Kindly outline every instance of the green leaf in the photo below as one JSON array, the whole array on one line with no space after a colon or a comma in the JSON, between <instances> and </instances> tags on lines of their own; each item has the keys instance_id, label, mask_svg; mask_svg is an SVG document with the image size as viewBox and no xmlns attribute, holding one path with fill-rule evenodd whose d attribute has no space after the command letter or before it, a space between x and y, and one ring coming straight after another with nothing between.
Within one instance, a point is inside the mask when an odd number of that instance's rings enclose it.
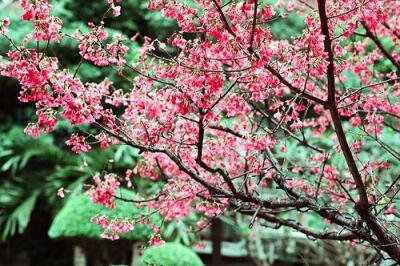
<instances>
[{"instance_id":1,"label":"green leaf","mask_svg":"<svg viewBox=\"0 0 400 266\"><path fill-rule=\"evenodd\" d=\"M24 201L7 217L3 218L5 222L5 226L2 232L2 240L5 240L7 237L15 234L17 230L20 234L24 232L29 222L31 214L34 208L37 198L39 194L38 191L35 191Z\"/></svg>"},{"instance_id":2,"label":"green leaf","mask_svg":"<svg viewBox=\"0 0 400 266\"><path fill-rule=\"evenodd\" d=\"M13 157L12 157L7 161L5 162L1 168L1 171L5 172L6 171L7 171L12 167L17 164L21 157L18 155Z\"/></svg>"}]
</instances>

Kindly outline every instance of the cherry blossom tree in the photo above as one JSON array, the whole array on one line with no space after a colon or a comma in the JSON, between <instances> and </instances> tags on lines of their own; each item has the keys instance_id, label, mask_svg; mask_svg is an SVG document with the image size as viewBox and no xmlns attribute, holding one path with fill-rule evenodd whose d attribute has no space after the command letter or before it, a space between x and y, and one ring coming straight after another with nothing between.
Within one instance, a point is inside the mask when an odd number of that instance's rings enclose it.
<instances>
[{"instance_id":1,"label":"cherry blossom tree","mask_svg":"<svg viewBox=\"0 0 400 266\"><path fill-rule=\"evenodd\" d=\"M129 39L119 36L108 36L105 21L110 15L118 16L127 6L120 0L107 0L109 7L99 25L88 21L89 32L64 33L61 18L51 16L51 5L45 0L20 0L23 11L22 19L32 23L34 28L21 45L15 42L7 28L10 23L7 19L1 22L1 33L13 45L0 66L2 76L17 78L21 86L20 101L35 103L38 120L26 127L25 132L33 136L53 131L59 119L66 119L73 125L88 124L93 130L86 134L74 134L66 143L75 153L88 152L94 144L106 149L111 145L128 145L139 150L143 160L133 169L128 169L125 176L108 173L96 174L87 195L95 202L114 208L117 199L125 200L159 213L167 220L184 218L193 210L204 215L198 226L200 230L209 224L207 220L231 210L248 215L251 227L255 222L265 226L287 226L312 238L342 241L369 246L400 263L400 240L397 231L400 216L396 209L400 175L389 161L372 155L372 147L395 162L400 161L400 152L382 137L388 129L397 138L400 131L400 83L397 75L400 71L400 2L395 0L321 0L271 3L263 0L202 0L190 1L168 0L149 0L149 10L160 9L165 17L175 19L181 29L164 41L136 35ZM132 85L129 91L117 88L107 79L98 83L83 83L77 76L82 61L87 61L99 67L110 66ZM132 199L122 198L117 191L122 186L130 186L132 177L165 180L164 189L150 196ZM74 70L64 69L47 48L65 39L77 40L81 61ZM273 21L286 19L288 13L295 13L303 19L305 27L301 33L287 40L279 39L271 33L269 26ZM121 233L132 230L137 222L148 222L145 217L117 222L95 216L92 220L105 228L105 236L114 239ZM327 231L316 231L299 220L284 218L299 212L321 216L327 225ZM128 42L139 42L141 47L135 64L127 64ZM161 244L160 228L153 224L154 233L151 244ZM305 153L305 161L289 160L289 152ZM348 86L351 75L358 80L359 87ZM382 62L390 67L379 67Z\"/></svg>"}]
</instances>

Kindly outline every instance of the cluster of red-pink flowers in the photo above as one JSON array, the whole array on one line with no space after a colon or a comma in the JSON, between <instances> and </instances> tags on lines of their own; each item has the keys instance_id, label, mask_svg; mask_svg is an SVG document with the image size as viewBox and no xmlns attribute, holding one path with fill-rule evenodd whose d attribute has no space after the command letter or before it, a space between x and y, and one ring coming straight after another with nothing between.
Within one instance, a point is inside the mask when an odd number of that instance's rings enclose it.
<instances>
[{"instance_id":1,"label":"cluster of red-pink flowers","mask_svg":"<svg viewBox=\"0 0 400 266\"><path fill-rule=\"evenodd\" d=\"M154 233L152 237L151 237L149 241L149 245L154 246L152 245L158 246L162 245L166 242L162 239L161 234L161 229L155 225L153 224L151 224L151 229L152 229Z\"/></svg>"},{"instance_id":2,"label":"cluster of red-pink flowers","mask_svg":"<svg viewBox=\"0 0 400 266\"><path fill-rule=\"evenodd\" d=\"M108 37L108 33L102 25L96 27L93 23L89 23L90 31L88 34L82 34L76 33L75 36L80 42L79 47L80 54L84 59L92 62L98 66L106 66L110 64L115 64L119 66L123 66L126 62L124 58L129 48L124 44L125 41L119 33L114 36L114 42L106 44L106 41Z\"/></svg>"},{"instance_id":3,"label":"cluster of red-pink flowers","mask_svg":"<svg viewBox=\"0 0 400 266\"><path fill-rule=\"evenodd\" d=\"M88 24L91 28L90 33L86 35L77 36L80 42L79 47L80 54L85 60L92 61L95 65L100 66L105 66L109 64L107 57L107 53L101 46L104 41L108 38L108 34L105 29L101 26L96 28L93 24Z\"/></svg>"},{"instance_id":4,"label":"cluster of red-pink flowers","mask_svg":"<svg viewBox=\"0 0 400 266\"><path fill-rule=\"evenodd\" d=\"M117 240L120 238L120 234L126 234L129 232L134 230L135 223L134 222L127 219L111 219L107 216L103 215L99 215L91 218L91 222L96 224L103 228L105 230L101 235L102 238L104 238L112 240Z\"/></svg>"},{"instance_id":5,"label":"cluster of red-pink flowers","mask_svg":"<svg viewBox=\"0 0 400 266\"><path fill-rule=\"evenodd\" d=\"M60 38L60 30L62 26L62 21L55 17L50 16L51 5L49 4L47 0L21 0L20 5L24 10L22 17L23 20L33 20L34 25L35 29L29 36L28 34L28 39L32 39L36 41L50 41L59 42Z\"/></svg>"},{"instance_id":6,"label":"cluster of red-pink flowers","mask_svg":"<svg viewBox=\"0 0 400 266\"><path fill-rule=\"evenodd\" d=\"M106 0L108 4L109 4L112 11L113 15L117 17L118 16L119 16L121 12L121 8L120 3L121 5L122 0Z\"/></svg>"},{"instance_id":7,"label":"cluster of red-pink flowers","mask_svg":"<svg viewBox=\"0 0 400 266\"><path fill-rule=\"evenodd\" d=\"M109 208L113 209L117 206L114 200L116 193L120 186L119 178L113 174L106 174L102 177L98 174L93 177L93 181L94 185L92 188L87 191L87 194L93 203L100 204Z\"/></svg>"},{"instance_id":8,"label":"cluster of red-pink flowers","mask_svg":"<svg viewBox=\"0 0 400 266\"><path fill-rule=\"evenodd\" d=\"M51 109L49 110L38 110L36 113L38 117L38 122L36 123L32 123L27 126L24 131L25 133L34 137L39 137L40 133L41 132L45 133L53 131L58 122L58 120L55 116L56 113L52 110Z\"/></svg>"},{"instance_id":9,"label":"cluster of red-pink flowers","mask_svg":"<svg viewBox=\"0 0 400 266\"><path fill-rule=\"evenodd\" d=\"M86 141L85 137L83 136L74 136L67 140L65 145L72 146L71 150L78 154L84 152L88 152L91 148L91 147Z\"/></svg>"},{"instance_id":10,"label":"cluster of red-pink flowers","mask_svg":"<svg viewBox=\"0 0 400 266\"><path fill-rule=\"evenodd\" d=\"M6 35L8 34L8 30L7 28L10 24L10 19L8 18L4 18L0 23L0 35Z\"/></svg>"}]
</instances>

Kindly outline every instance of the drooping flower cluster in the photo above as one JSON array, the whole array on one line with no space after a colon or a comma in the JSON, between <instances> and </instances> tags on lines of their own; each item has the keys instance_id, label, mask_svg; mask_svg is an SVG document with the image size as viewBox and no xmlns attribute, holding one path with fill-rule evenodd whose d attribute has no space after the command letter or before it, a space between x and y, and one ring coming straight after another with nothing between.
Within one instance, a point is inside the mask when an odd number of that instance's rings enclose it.
<instances>
[{"instance_id":1,"label":"drooping flower cluster","mask_svg":"<svg viewBox=\"0 0 400 266\"><path fill-rule=\"evenodd\" d=\"M91 222L96 224L103 228L105 230L101 235L102 238L104 238L112 240L117 240L120 238L120 234L125 234L129 232L134 230L134 224L133 222L128 220L129 219L111 219L107 216L103 215L99 216L96 216L91 218Z\"/></svg>"},{"instance_id":2,"label":"drooping flower cluster","mask_svg":"<svg viewBox=\"0 0 400 266\"><path fill-rule=\"evenodd\" d=\"M102 177L99 175L95 175L93 178L94 187L87 191L87 194L93 203L100 204L107 207L111 209L115 208L116 204L114 200L117 191L120 185L120 183L117 176L113 174L106 174Z\"/></svg>"},{"instance_id":3,"label":"drooping flower cluster","mask_svg":"<svg viewBox=\"0 0 400 266\"><path fill-rule=\"evenodd\" d=\"M91 146L90 145L86 143L85 138L84 136L74 136L67 141L66 140L66 145L71 146L72 146L71 150L78 154L84 152L88 152L91 148Z\"/></svg>"}]
</instances>

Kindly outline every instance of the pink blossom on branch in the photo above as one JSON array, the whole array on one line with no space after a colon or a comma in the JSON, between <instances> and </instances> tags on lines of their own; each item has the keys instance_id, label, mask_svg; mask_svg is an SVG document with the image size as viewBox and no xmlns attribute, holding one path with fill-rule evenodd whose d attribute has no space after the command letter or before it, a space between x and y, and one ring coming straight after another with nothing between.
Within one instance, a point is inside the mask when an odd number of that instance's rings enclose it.
<instances>
[{"instance_id":1,"label":"pink blossom on branch","mask_svg":"<svg viewBox=\"0 0 400 266\"><path fill-rule=\"evenodd\" d=\"M57 195L58 196L61 198L64 198L65 196L64 191L65 193L65 190L62 186L59 190L58 188Z\"/></svg>"},{"instance_id":2,"label":"pink blossom on branch","mask_svg":"<svg viewBox=\"0 0 400 266\"><path fill-rule=\"evenodd\" d=\"M73 136L72 138L67 141L66 140L66 145L71 146L73 147L70 149L76 153L88 152L91 148L91 146L85 142L85 137L81 136Z\"/></svg>"},{"instance_id":3,"label":"pink blossom on branch","mask_svg":"<svg viewBox=\"0 0 400 266\"><path fill-rule=\"evenodd\" d=\"M105 174L103 178L98 175L94 176L93 179L94 187L87 191L87 194L94 203L103 205L111 209L115 208L116 204L114 200L115 195L121 183L118 181L118 177L113 174Z\"/></svg>"},{"instance_id":4,"label":"pink blossom on branch","mask_svg":"<svg viewBox=\"0 0 400 266\"><path fill-rule=\"evenodd\" d=\"M34 30L26 40L58 42L63 38L72 38L79 41L78 48L81 57L99 67L113 66L119 74L134 73L132 89L127 91L117 88L107 79L99 83L83 83L76 74L60 67L57 57L23 47L13 47L7 54L7 62L0 64L0 75L17 79L21 85L20 101L34 103L37 109L38 122L28 125L25 132L33 136L52 131L59 119L67 119L72 125L86 124L97 130L97 134L84 136L73 135L66 143L75 153L88 152L94 142L104 149L119 143L138 149L142 157L135 169L127 170L124 180L111 173L93 176L93 186L87 193L93 202L114 208L116 192L122 179L130 187L132 178L147 178L165 182L162 190L137 204L141 207L146 206L164 216L166 220L181 219L193 211L200 213L205 220L224 214L228 208L247 215L251 224L258 219L297 230L311 237L367 243L386 253L400 263L399 240L387 215L393 212L392 203L381 204L390 194L397 181L391 163L375 156L370 150L376 149L392 159L399 160L398 152L383 139L385 131L398 131L397 119L400 115L399 92L400 2L391 0L346 0L332 1L318 0L313 4L279 2L274 6L255 0L230 2L223 6L221 0L197 1L190 6L184 1L148 0L150 10L160 9L165 17L175 19L181 29L164 41L144 37L136 62L129 66L127 62L128 42L137 40L138 34L128 41L119 36L109 37L104 24L89 23L90 31L69 36L62 33L62 19L51 17L51 7L46 0L22 0L23 19L33 24ZM306 28L289 40L279 40L269 28L270 21L287 19L276 7L280 7L303 18ZM306 225L281 217L280 212L295 214L299 211L320 215L326 222L327 232L314 231ZM104 217L93 220L105 229L103 237L117 239L118 235L134 229L132 221L116 222ZM161 230L153 225L155 233L149 244L162 244ZM120 12L120 1L106 0L116 17ZM358 77L360 86L356 88L348 86L349 73ZM375 66L382 61L389 62L391 69L383 71ZM386 36L394 45L389 49L381 43ZM0 30L9 39L5 26L10 23L3 21Z\"/></svg>"}]
</instances>

